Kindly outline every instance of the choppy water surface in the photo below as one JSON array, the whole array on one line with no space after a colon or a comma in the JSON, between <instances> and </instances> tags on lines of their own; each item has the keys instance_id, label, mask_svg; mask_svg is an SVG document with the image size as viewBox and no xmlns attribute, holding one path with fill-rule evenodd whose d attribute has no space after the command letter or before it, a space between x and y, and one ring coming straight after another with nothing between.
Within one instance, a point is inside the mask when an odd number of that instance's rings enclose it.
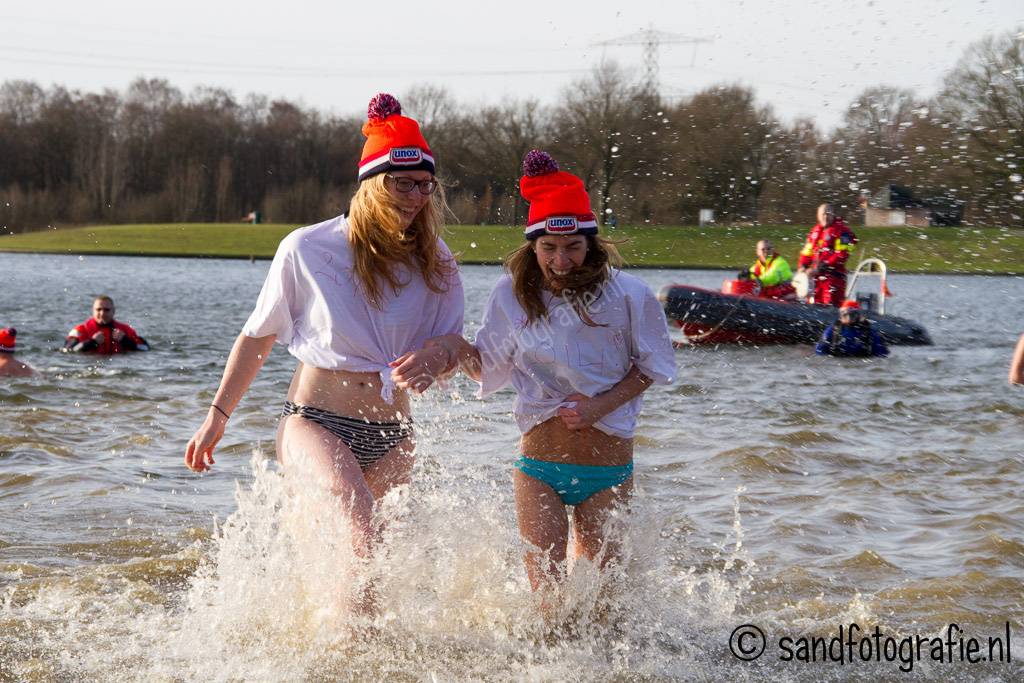
<instances>
[{"instance_id":1,"label":"choppy water surface","mask_svg":"<svg viewBox=\"0 0 1024 683\"><path fill-rule=\"evenodd\" d=\"M940 680L1020 680L1024 672L1024 393L1006 385L1006 370L1024 310L1024 279L894 275L895 312L926 324L937 346L896 349L888 361L817 359L807 347L684 349L677 352L681 380L649 391L636 448L638 494L626 533L627 568L602 579L585 565L575 567L562 633L553 638L538 622L520 559L509 481L516 443L508 393L480 403L465 380L416 402L420 458L411 489L384 502L389 551L363 567L351 558L340 521L281 477L272 458L275 421L295 361L278 347L232 420L213 474L198 477L182 467L183 448L212 398L227 353L259 290L268 262L2 255L0 324L19 327L20 358L41 370L41 377L0 382L0 681L334 680L375 678L401 680L903 680L898 662L785 663L775 642L783 636L830 636L850 622L897 637L942 635L951 621L984 642L1011 627L1014 662L983 665L914 662L912 677ZM119 313L153 343L154 352L101 361L55 353L69 327L86 317L92 293L114 295ZM733 629L749 622L768 634L768 650L755 662L738 661L727 646ZM466 267L468 322L474 328L498 268ZM374 623L353 615L345 604L354 582L374 583L382 608ZM654 288L673 281L717 287L722 273L644 270L637 272Z\"/></svg>"}]
</instances>

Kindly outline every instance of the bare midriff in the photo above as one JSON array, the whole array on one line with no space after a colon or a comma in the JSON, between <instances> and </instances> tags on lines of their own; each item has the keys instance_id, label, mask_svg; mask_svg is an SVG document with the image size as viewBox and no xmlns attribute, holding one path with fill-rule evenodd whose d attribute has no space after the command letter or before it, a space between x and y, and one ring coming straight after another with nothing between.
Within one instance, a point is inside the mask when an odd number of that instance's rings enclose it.
<instances>
[{"instance_id":1,"label":"bare midriff","mask_svg":"<svg viewBox=\"0 0 1024 683\"><path fill-rule=\"evenodd\" d=\"M569 430L559 417L554 417L538 425L522 436L522 454L529 458L543 461L585 465L609 466L626 465L632 461L633 453L633 440L613 436L593 427L576 430Z\"/></svg>"},{"instance_id":2,"label":"bare midriff","mask_svg":"<svg viewBox=\"0 0 1024 683\"><path fill-rule=\"evenodd\" d=\"M314 407L344 416L361 418L374 422L399 422L411 419L409 396L404 390L394 388L394 402L389 404L381 396L382 380L376 372L354 372L316 368L300 363L293 376L288 393L288 400L297 404Z\"/></svg>"}]
</instances>

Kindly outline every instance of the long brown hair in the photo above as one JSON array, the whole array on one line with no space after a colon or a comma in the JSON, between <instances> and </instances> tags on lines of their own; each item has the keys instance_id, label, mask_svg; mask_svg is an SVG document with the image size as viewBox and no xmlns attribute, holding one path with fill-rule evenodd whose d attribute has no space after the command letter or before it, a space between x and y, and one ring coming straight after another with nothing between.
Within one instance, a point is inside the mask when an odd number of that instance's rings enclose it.
<instances>
[{"instance_id":1,"label":"long brown hair","mask_svg":"<svg viewBox=\"0 0 1024 683\"><path fill-rule=\"evenodd\" d=\"M403 230L401 219L385 183L385 174L378 174L362 181L352 199L348 216L349 242L352 248L355 278L359 281L368 300L378 309L383 305L383 287L388 285L396 295L409 282L401 282L394 265L404 264L412 270L418 270L429 288L436 293L444 292L456 269L453 259L442 258L437 246L437 241L444 227L444 217L447 207L443 189L440 184L407 229Z\"/></svg>"},{"instance_id":2,"label":"long brown hair","mask_svg":"<svg viewBox=\"0 0 1024 683\"><path fill-rule=\"evenodd\" d=\"M609 240L597 235L586 235L587 251L582 265L569 277L562 290L556 293L566 298L585 324L594 327L599 326L589 315L588 306L599 294L599 290L609 279L612 267L619 268L622 264L622 259L615 245L622 242ZM545 285L544 275L537 260L535 249L536 239L526 242L506 257L504 266L512 278L513 290L518 301L526 313L529 325L540 319L546 319L548 314L542 295Z\"/></svg>"}]
</instances>

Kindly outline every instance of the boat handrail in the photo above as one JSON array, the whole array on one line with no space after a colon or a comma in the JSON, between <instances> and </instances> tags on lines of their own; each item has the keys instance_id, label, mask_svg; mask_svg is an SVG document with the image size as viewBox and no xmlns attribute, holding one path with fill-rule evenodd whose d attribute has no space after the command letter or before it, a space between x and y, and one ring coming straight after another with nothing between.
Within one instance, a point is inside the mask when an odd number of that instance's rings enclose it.
<instances>
[{"instance_id":1,"label":"boat handrail","mask_svg":"<svg viewBox=\"0 0 1024 683\"><path fill-rule=\"evenodd\" d=\"M856 284L860 276L879 276L878 307L877 313L884 315L886 298L890 295L886 286L887 268L883 260L876 257L870 257L862 260L857 266L847 285L846 298L850 299L856 297Z\"/></svg>"}]
</instances>

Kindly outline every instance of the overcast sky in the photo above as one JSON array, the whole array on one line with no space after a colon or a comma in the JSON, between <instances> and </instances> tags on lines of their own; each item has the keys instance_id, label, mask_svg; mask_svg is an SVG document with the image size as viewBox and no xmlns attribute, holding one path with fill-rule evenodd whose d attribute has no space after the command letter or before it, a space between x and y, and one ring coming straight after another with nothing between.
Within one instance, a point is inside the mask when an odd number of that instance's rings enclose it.
<instances>
[{"instance_id":1,"label":"overcast sky","mask_svg":"<svg viewBox=\"0 0 1024 683\"><path fill-rule=\"evenodd\" d=\"M770 103L784 120L810 115L826 131L838 123L845 108L864 87L886 84L910 88L923 96L932 95L968 45L984 36L1024 28L1023 0L830 0L781 2L725 0L672 1L524 0L507 3L459 0L367 0L363 2L299 0L272 3L183 0L160 2L113 0L19 2L0 0L0 81L22 79L86 90L121 89L138 76L165 78L186 91L199 84L225 87L241 97L250 92L297 101L322 111L345 114L363 111L371 95L384 90L400 95L417 82L446 86L459 101L474 103L531 97L553 104L568 83L583 76L604 58L641 71L642 47L597 44L650 27L685 37L710 38L713 42L660 46L660 81L664 95L680 97L715 83L740 83L754 88L760 102Z\"/></svg>"}]
</instances>

